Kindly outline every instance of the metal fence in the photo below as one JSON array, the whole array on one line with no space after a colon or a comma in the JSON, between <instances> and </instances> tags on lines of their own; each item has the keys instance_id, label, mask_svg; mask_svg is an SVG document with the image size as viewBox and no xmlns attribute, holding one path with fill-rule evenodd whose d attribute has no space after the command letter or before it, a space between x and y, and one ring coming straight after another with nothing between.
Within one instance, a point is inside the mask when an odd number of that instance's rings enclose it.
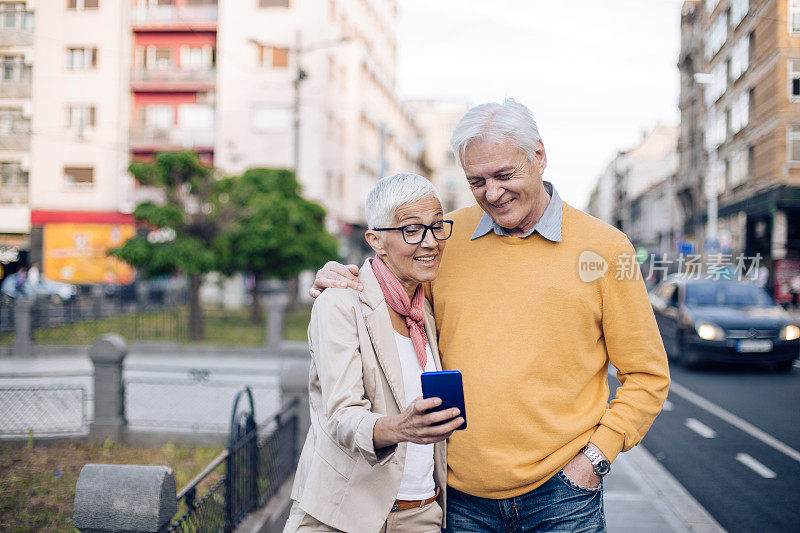
<instances>
[{"instance_id":1,"label":"metal fence","mask_svg":"<svg viewBox=\"0 0 800 533\"><path fill-rule=\"evenodd\" d=\"M179 288L173 290L153 291L131 296L130 291L107 294L102 291L78 295L69 299L37 297L30 309L30 320L33 340L40 343L61 344L88 344L97 337L112 330L124 332L127 337L134 340L147 340L152 339L176 341L187 337L188 332L185 306L189 300L185 289ZM14 299L0 296L0 344L14 344L16 314L20 312Z\"/></svg>"},{"instance_id":2,"label":"metal fence","mask_svg":"<svg viewBox=\"0 0 800 533\"><path fill-rule=\"evenodd\" d=\"M240 367L235 363L229 363L225 368L204 366L192 366L180 364L129 364L125 366L124 387L126 418L129 427L146 430L161 429L210 432L223 434L229 429L228 416L228 403L245 384L258 394L259 406L265 410L270 411L280 404L279 374L276 368L264 361L260 368Z\"/></svg>"},{"instance_id":3,"label":"metal fence","mask_svg":"<svg viewBox=\"0 0 800 533\"><path fill-rule=\"evenodd\" d=\"M255 421L253 395L249 387L238 392L234 400L227 448L177 494L182 506L181 514L170 526L168 531L194 532L224 531L229 533L252 510L265 504L290 476L297 463L298 403L296 399L284 404L280 410L257 425ZM196 496L203 487L207 487L201 497ZM240 412L240 401L247 401Z\"/></svg>"},{"instance_id":4,"label":"metal fence","mask_svg":"<svg viewBox=\"0 0 800 533\"><path fill-rule=\"evenodd\" d=\"M37 436L48 435L85 435L88 431L88 406L89 398L86 386L74 385L29 385L25 386L0 386L0 437L19 437L32 434Z\"/></svg>"}]
</instances>

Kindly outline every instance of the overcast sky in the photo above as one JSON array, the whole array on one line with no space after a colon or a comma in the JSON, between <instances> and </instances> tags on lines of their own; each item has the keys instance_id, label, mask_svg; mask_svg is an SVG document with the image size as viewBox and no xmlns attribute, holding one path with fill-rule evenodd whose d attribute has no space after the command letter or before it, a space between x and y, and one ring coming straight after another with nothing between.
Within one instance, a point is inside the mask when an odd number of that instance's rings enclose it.
<instances>
[{"instance_id":1,"label":"overcast sky","mask_svg":"<svg viewBox=\"0 0 800 533\"><path fill-rule=\"evenodd\" d=\"M645 131L657 123L679 124L677 104L679 87L677 64L679 49L681 0L399 0L398 59L398 88L401 98L436 98L463 101L471 105L514 97L533 110L549 156L545 179L553 181L564 201L584 209L597 177L618 150L634 147Z\"/></svg>"}]
</instances>

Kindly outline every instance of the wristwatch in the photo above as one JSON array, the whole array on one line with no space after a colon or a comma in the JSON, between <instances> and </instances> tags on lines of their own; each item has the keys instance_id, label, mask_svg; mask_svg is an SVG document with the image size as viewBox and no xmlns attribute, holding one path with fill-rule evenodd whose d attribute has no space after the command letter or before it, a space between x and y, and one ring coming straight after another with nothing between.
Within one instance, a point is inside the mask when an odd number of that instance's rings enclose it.
<instances>
[{"instance_id":1,"label":"wristwatch","mask_svg":"<svg viewBox=\"0 0 800 533\"><path fill-rule=\"evenodd\" d=\"M602 478L604 476L610 472L611 467L609 462L590 447L586 446L580 451L589 458L593 467L594 474Z\"/></svg>"}]
</instances>

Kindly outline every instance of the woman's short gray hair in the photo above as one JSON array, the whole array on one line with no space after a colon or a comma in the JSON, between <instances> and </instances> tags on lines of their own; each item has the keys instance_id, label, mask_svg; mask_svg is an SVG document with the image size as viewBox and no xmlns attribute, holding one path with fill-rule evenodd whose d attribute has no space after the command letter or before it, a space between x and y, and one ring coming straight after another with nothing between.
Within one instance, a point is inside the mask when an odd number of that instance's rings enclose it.
<instances>
[{"instance_id":1,"label":"woman's short gray hair","mask_svg":"<svg viewBox=\"0 0 800 533\"><path fill-rule=\"evenodd\" d=\"M436 187L427 179L414 173L401 173L379 179L375 185L368 194L365 205L365 210L368 226L371 229L390 226L393 221L396 209L404 204L428 198L434 197L442 203Z\"/></svg>"},{"instance_id":2,"label":"woman's short gray hair","mask_svg":"<svg viewBox=\"0 0 800 533\"><path fill-rule=\"evenodd\" d=\"M497 143L510 141L532 162L536 150L541 139L537 125L532 113L529 109L512 98L508 98L502 104L494 103L481 104L470 109L462 118L455 128L450 141L451 147L457 161L463 167L465 150L472 141L477 140Z\"/></svg>"}]
</instances>

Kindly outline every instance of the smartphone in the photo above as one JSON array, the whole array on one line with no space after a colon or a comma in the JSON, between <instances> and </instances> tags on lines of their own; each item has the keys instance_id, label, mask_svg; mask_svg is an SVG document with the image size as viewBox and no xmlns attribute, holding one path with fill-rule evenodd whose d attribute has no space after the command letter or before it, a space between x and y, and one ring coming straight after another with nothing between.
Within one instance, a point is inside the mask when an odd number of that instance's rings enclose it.
<instances>
[{"instance_id":1,"label":"smartphone","mask_svg":"<svg viewBox=\"0 0 800 533\"><path fill-rule=\"evenodd\" d=\"M456 430L463 430L467 428L467 419L465 407L462 378L461 371L453 370L447 371L427 372L421 373L421 382L423 394L423 398L439 397L442 401L440 406L430 411L438 411L455 407L460 410L460 416L464 419L464 423ZM445 420L435 425L444 424L450 420Z\"/></svg>"}]
</instances>

